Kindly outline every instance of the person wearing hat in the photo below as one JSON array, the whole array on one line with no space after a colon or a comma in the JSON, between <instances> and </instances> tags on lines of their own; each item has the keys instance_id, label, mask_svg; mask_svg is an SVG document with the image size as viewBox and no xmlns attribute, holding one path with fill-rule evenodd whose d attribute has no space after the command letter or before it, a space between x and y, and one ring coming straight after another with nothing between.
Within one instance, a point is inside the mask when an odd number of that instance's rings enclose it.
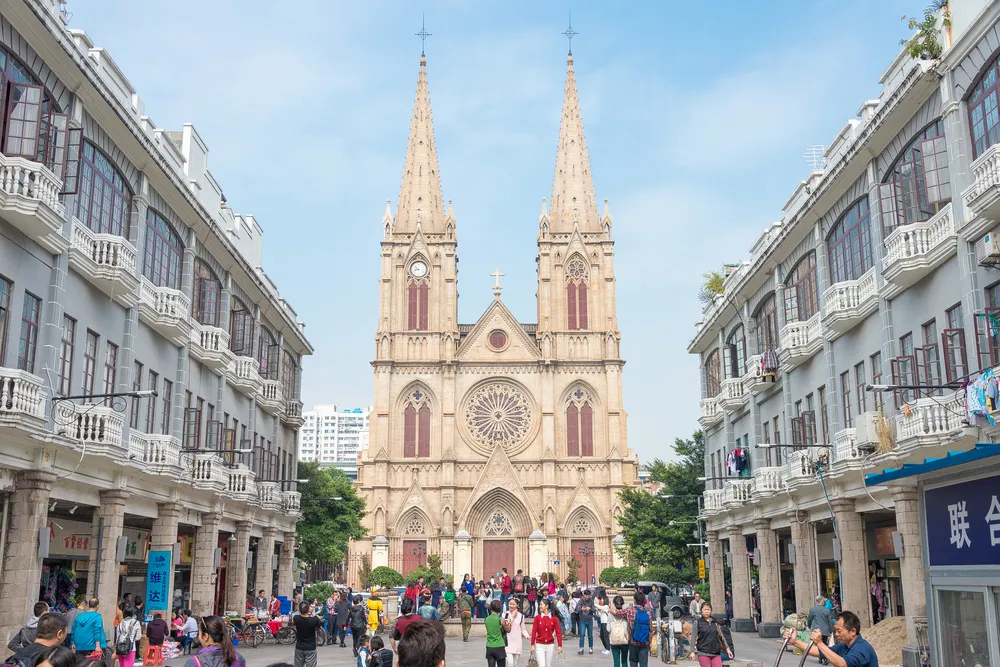
<instances>
[{"instance_id":1,"label":"person wearing hat","mask_svg":"<svg viewBox=\"0 0 1000 667\"><path fill-rule=\"evenodd\" d=\"M822 634L823 643L828 645L830 635L833 634L833 625L835 621L832 617L831 610L824 605L826 598L822 595L817 595L815 599L815 604L810 610L807 617L807 626L812 630L819 630ZM821 652L819 655L819 664L828 664L827 660Z\"/></svg>"}]
</instances>

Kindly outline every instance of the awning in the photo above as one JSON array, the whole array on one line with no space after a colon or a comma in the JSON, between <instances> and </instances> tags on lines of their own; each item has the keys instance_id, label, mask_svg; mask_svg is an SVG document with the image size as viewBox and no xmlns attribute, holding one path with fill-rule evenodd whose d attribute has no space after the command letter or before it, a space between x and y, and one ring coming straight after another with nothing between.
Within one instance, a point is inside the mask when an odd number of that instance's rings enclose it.
<instances>
[{"instance_id":1,"label":"awning","mask_svg":"<svg viewBox=\"0 0 1000 667\"><path fill-rule=\"evenodd\" d=\"M926 458L922 464L905 464L899 468L888 468L879 473L873 473L865 476L865 486L872 486L881 485L896 480L941 470L995 456L1000 455L1000 444L992 443L977 443L975 447L967 451L949 452L945 457L931 458Z\"/></svg>"}]
</instances>

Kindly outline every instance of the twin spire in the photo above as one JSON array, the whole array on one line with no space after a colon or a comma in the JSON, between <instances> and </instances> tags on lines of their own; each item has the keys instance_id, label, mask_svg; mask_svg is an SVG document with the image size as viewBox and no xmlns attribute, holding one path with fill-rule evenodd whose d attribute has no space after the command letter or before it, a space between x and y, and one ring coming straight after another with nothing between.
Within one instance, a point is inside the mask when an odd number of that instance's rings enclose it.
<instances>
[{"instance_id":1,"label":"twin spire","mask_svg":"<svg viewBox=\"0 0 1000 667\"><path fill-rule=\"evenodd\" d=\"M445 213L435 145L426 72L426 58L422 54L396 221L392 231L396 233L414 233L418 225L426 233L444 233L452 217L450 210ZM582 232L600 231L600 223L573 69L573 56L568 56L562 115L551 204L551 231L572 231L577 225Z\"/></svg>"}]
</instances>

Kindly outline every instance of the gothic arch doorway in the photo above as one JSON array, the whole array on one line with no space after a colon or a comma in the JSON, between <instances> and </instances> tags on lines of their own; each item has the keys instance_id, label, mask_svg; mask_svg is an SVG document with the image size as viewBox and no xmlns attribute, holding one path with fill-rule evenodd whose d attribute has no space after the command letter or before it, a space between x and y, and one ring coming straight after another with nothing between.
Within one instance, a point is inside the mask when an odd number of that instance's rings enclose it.
<instances>
[{"instance_id":1,"label":"gothic arch doorway","mask_svg":"<svg viewBox=\"0 0 1000 667\"><path fill-rule=\"evenodd\" d=\"M531 515L526 507L506 489L498 488L490 491L481 497L469 511L465 529L473 536L473 574L477 578L487 579L506 567L512 578L518 569L528 570L527 538L533 529Z\"/></svg>"}]
</instances>

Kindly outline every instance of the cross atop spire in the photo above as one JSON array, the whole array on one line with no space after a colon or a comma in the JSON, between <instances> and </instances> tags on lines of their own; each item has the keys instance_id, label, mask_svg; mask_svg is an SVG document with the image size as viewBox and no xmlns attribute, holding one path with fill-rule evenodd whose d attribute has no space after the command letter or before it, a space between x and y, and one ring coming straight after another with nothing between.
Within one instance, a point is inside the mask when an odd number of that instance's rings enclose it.
<instances>
[{"instance_id":1,"label":"cross atop spire","mask_svg":"<svg viewBox=\"0 0 1000 667\"><path fill-rule=\"evenodd\" d=\"M564 32L562 34L567 37L569 43L568 54L570 56L572 56L572 41L573 37L580 34L572 29L572 23L571 10L569 16L569 25L568 29Z\"/></svg>"},{"instance_id":2,"label":"cross atop spire","mask_svg":"<svg viewBox=\"0 0 1000 667\"><path fill-rule=\"evenodd\" d=\"M489 275L495 278L495 284L493 288L494 296L499 299L502 288L500 284L500 280L506 273L501 272L497 266L494 272Z\"/></svg>"},{"instance_id":3,"label":"cross atop spire","mask_svg":"<svg viewBox=\"0 0 1000 667\"><path fill-rule=\"evenodd\" d=\"M425 46L426 38L433 35L431 33L427 32L425 26L425 18L422 13L422 24L421 31L420 31L414 35L420 37L422 42L421 57L425 59Z\"/></svg>"}]
</instances>

